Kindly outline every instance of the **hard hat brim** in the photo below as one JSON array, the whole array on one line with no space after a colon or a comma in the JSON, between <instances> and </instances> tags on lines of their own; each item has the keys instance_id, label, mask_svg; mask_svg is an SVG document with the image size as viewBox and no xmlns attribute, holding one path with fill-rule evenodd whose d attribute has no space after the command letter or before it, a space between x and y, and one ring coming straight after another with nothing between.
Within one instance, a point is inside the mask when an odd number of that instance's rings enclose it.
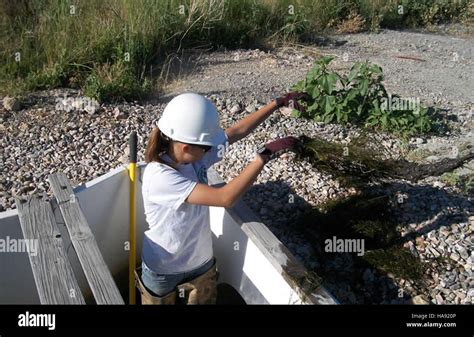
<instances>
[{"instance_id":1,"label":"hard hat brim","mask_svg":"<svg viewBox=\"0 0 474 337\"><path fill-rule=\"evenodd\" d=\"M183 139L179 137L174 137L166 132L163 127L161 130L161 132L171 139L179 142L183 142L189 144L201 145L212 146L216 146L220 144L223 144L228 141L228 138L224 130L225 129L220 129L217 131L212 139L208 141L191 141Z\"/></svg>"},{"instance_id":2,"label":"hard hat brim","mask_svg":"<svg viewBox=\"0 0 474 337\"><path fill-rule=\"evenodd\" d=\"M217 131L212 139L208 141L201 141L193 142L189 142L189 144L203 145L210 146L216 146L220 144L224 144L228 139L227 135L225 133L224 129L219 129L219 131Z\"/></svg>"}]
</instances>

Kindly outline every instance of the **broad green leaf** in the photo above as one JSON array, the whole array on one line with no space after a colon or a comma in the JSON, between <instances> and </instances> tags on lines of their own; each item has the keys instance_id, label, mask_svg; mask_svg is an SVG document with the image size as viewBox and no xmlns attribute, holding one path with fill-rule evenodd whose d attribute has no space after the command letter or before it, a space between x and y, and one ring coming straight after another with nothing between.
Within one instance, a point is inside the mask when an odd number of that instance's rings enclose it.
<instances>
[{"instance_id":1,"label":"broad green leaf","mask_svg":"<svg viewBox=\"0 0 474 337\"><path fill-rule=\"evenodd\" d=\"M316 99L317 98L319 97L321 92L319 87L318 86L314 86L313 90L311 92L312 97Z\"/></svg>"},{"instance_id":2,"label":"broad green leaf","mask_svg":"<svg viewBox=\"0 0 474 337\"><path fill-rule=\"evenodd\" d=\"M369 83L368 79L362 79L360 83L360 92L362 96L364 96L366 95L368 91L368 87Z\"/></svg>"},{"instance_id":3,"label":"broad green leaf","mask_svg":"<svg viewBox=\"0 0 474 337\"><path fill-rule=\"evenodd\" d=\"M334 96L325 96L323 99L323 104L325 113L327 114L334 110L336 104L336 100Z\"/></svg>"},{"instance_id":4,"label":"broad green leaf","mask_svg":"<svg viewBox=\"0 0 474 337\"><path fill-rule=\"evenodd\" d=\"M324 117L324 121L325 123L329 123L333 121L335 115L333 113L329 113L328 115L327 113Z\"/></svg>"},{"instance_id":5,"label":"broad green leaf","mask_svg":"<svg viewBox=\"0 0 474 337\"><path fill-rule=\"evenodd\" d=\"M351 70L347 79L350 82L352 82L357 76L360 71L360 69L362 64L359 61L352 66Z\"/></svg>"},{"instance_id":6,"label":"broad green leaf","mask_svg":"<svg viewBox=\"0 0 474 337\"><path fill-rule=\"evenodd\" d=\"M382 68L379 66L375 64L372 64L369 68L370 71L375 74L382 74Z\"/></svg>"},{"instance_id":7,"label":"broad green leaf","mask_svg":"<svg viewBox=\"0 0 474 337\"><path fill-rule=\"evenodd\" d=\"M314 115L313 118L313 120L317 122L321 122L321 120L322 120L320 115Z\"/></svg>"},{"instance_id":8,"label":"broad green leaf","mask_svg":"<svg viewBox=\"0 0 474 337\"><path fill-rule=\"evenodd\" d=\"M343 115L344 115L339 106L336 106L335 113L337 120L338 124L339 123L343 122Z\"/></svg>"},{"instance_id":9,"label":"broad green leaf","mask_svg":"<svg viewBox=\"0 0 474 337\"><path fill-rule=\"evenodd\" d=\"M305 90L304 92L309 93L307 94L312 95L312 93L315 87L317 87L317 85L313 83L310 83L306 85Z\"/></svg>"},{"instance_id":10,"label":"broad green leaf","mask_svg":"<svg viewBox=\"0 0 474 337\"><path fill-rule=\"evenodd\" d=\"M297 118L301 117L301 112L299 110L293 109L291 115L292 117L296 117Z\"/></svg>"},{"instance_id":11,"label":"broad green leaf","mask_svg":"<svg viewBox=\"0 0 474 337\"><path fill-rule=\"evenodd\" d=\"M315 101L314 103L307 108L307 111L311 113L314 112L316 112L317 111L319 106L317 102Z\"/></svg>"},{"instance_id":12,"label":"broad green leaf","mask_svg":"<svg viewBox=\"0 0 474 337\"><path fill-rule=\"evenodd\" d=\"M335 90L337 81L337 75L333 74L329 74L321 76L320 81L319 81L321 85L323 90L327 93L330 94Z\"/></svg>"},{"instance_id":13,"label":"broad green leaf","mask_svg":"<svg viewBox=\"0 0 474 337\"><path fill-rule=\"evenodd\" d=\"M325 66L329 64L334 58L333 56L324 56L317 60L317 63L322 65L326 65Z\"/></svg>"},{"instance_id":14,"label":"broad green leaf","mask_svg":"<svg viewBox=\"0 0 474 337\"><path fill-rule=\"evenodd\" d=\"M310 82L321 75L321 67L317 64L315 64L310 70L307 74L306 76L306 80L309 82Z\"/></svg>"},{"instance_id":15,"label":"broad green leaf","mask_svg":"<svg viewBox=\"0 0 474 337\"><path fill-rule=\"evenodd\" d=\"M331 93L336 89L338 77L337 74L333 73L330 74L326 76L327 80L330 90Z\"/></svg>"},{"instance_id":16,"label":"broad green leaf","mask_svg":"<svg viewBox=\"0 0 474 337\"><path fill-rule=\"evenodd\" d=\"M357 94L359 94L358 90L354 88L353 88L351 89L350 89L346 97L346 100L350 101L351 100L355 98Z\"/></svg>"},{"instance_id":17,"label":"broad green leaf","mask_svg":"<svg viewBox=\"0 0 474 337\"><path fill-rule=\"evenodd\" d=\"M306 85L305 80L302 80L300 81L294 85L293 84L292 90L294 91L303 92L305 89Z\"/></svg>"},{"instance_id":18,"label":"broad green leaf","mask_svg":"<svg viewBox=\"0 0 474 337\"><path fill-rule=\"evenodd\" d=\"M380 113L381 111L380 105L379 104L379 100L377 98L372 100L373 109L371 109L375 112L373 113Z\"/></svg>"},{"instance_id":19,"label":"broad green leaf","mask_svg":"<svg viewBox=\"0 0 474 337\"><path fill-rule=\"evenodd\" d=\"M349 82L348 81L346 77L339 77L341 83L344 88L346 87Z\"/></svg>"}]
</instances>

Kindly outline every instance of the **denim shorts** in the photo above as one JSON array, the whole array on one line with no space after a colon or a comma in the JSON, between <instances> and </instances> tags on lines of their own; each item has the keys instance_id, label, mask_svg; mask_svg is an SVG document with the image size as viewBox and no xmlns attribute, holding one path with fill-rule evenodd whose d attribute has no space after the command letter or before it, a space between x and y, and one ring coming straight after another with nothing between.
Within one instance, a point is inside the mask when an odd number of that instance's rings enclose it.
<instances>
[{"instance_id":1,"label":"denim shorts","mask_svg":"<svg viewBox=\"0 0 474 337\"><path fill-rule=\"evenodd\" d=\"M171 292L175 289L177 285L187 282L203 274L207 271L214 265L215 259L211 257L211 259L203 264L199 267L190 271L186 272L171 274L158 274L154 272L142 261L142 281L145 286L153 293L158 296L163 296Z\"/></svg>"}]
</instances>

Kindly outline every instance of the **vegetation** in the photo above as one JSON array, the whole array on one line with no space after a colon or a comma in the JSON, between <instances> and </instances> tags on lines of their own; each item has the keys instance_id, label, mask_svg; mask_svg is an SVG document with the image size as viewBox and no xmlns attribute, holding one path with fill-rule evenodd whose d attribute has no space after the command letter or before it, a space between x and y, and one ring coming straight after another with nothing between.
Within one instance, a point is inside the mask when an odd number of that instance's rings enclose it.
<instances>
[{"instance_id":1,"label":"vegetation","mask_svg":"<svg viewBox=\"0 0 474 337\"><path fill-rule=\"evenodd\" d=\"M441 179L446 185L457 188L463 193L468 194L472 193L474 189L474 173L470 173L466 175L460 175L455 172L448 172L441 175Z\"/></svg>"},{"instance_id":2,"label":"vegetation","mask_svg":"<svg viewBox=\"0 0 474 337\"><path fill-rule=\"evenodd\" d=\"M426 263L421 262L419 258L415 257L408 249L397 247L390 247L392 248L368 251L364 257L365 260L370 264L374 266L380 271L386 273L391 273L397 277L417 281L423 279L427 267Z\"/></svg>"},{"instance_id":3,"label":"vegetation","mask_svg":"<svg viewBox=\"0 0 474 337\"><path fill-rule=\"evenodd\" d=\"M369 266L384 274L392 274L396 277L419 282L423 280L427 265L411 253L409 249L403 247L404 240L397 229L398 225L388 208L390 199L387 195L375 195L365 192L358 195L331 201L316 208L309 209L301 216L296 219L295 226L304 232L312 242L314 247L324 247L325 240L332 237L352 239L362 239L365 243L365 254L360 257L353 253L355 264L362 269ZM325 254L321 262L330 264L331 255ZM319 236L312 235L315 230Z\"/></svg>"},{"instance_id":4,"label":"vegetation","mask_svg":"<svg viewBox=\"0 0 474 337\"><path fill-rule=\"evenodd\" d=\"M328 67L334 57L323 57L316 61L304 79L293 86L293 90L304 92L309 95L309 100L298 102L305 107L305 114L295 109L293 113L296 118L300 116L327 123L334 122L345 124L350 123L383 130L397 132L406 137L417 133L424 133L432 130L432 122L427 112L428 109L412 98L405 100L395 95L389 95L382 83L383 75L381 67L368 61L355 63L347 76L330 71Z\"/></svg>"},{"instance_id":5,"label":"vegetation","mask_svg":"<svg viewBox=\"0 0 474 337\"><path fill-rule=\"evenodd\" d=\"M0 37L0 89L2 94L15 94L31 90L65 87L82 88L87 95L100 99L129 99L142 97L159 84L168 61L188 48L248 47L297 41L307 34L317 34L332 28L340 32L354 32L367 29L375 31L380 27L397 27L420 26L446 21L467 20L473 16L469 1L419 0L384 1L380 0L263 0L184 0L92 0L76 2L57 0L0 0L0 28L3 33ZM404 7L401 15L399 5Z\"/></svg>"},{"instance_id":6,"label":"vegetation","mask_svg":"<svg viewBox=\"0 0 474 337\"><path fill-rule=\"evenodd\" d=\"M364 188L369 182L380 181L384 178L403 179L415 182L430 176L440 176L444 173L452 171L474 158L474 152L468 152L455 158L445 158L433 163L421 163L411 162L403 158L395 159L382 159L382 149L364 134L345 145L331 142L319 137L310 138L304 135L300 136L300 145L298 149L298 155L307 160L317 169L332 175L344 186L351 187ZM467 176L463 181L464 190L472 189L472 177Z\"/></svg>"}]
</instances>

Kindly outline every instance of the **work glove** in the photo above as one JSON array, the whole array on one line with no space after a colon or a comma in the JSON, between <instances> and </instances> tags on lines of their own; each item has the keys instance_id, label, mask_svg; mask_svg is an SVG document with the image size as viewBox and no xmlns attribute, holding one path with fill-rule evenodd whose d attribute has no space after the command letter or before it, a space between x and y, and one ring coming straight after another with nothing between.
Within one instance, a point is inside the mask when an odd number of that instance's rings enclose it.
<instances>
[{"instance_id":1,"label":"work glove","mask_svg":"<svg viewBox=\"0 0 474 337\"><path fill-rule=\"evenodd\" d=\"M278 156L287 150L293 149L299 145L299 141L296 137L288 136L290 137L281 138L274 141L268 143L260 147L256 152L261 156L265 163L274 158Z\"/></svg>"},{"instance_id":2,"label":"work glove","mask_svg":"<svg viewBox=\"0 0 474 337\"><path fill-rule=\"evenodd\" d=\"M276 103L278 108L282 107L283 106L293 108L303 113L305 112L305 108L300 104L299 105L298 100L306 100L306 102L309 98L309 95L305 93L299 92L289 92L277 98L276 99Z\"/></svg>"}]
</instances>

